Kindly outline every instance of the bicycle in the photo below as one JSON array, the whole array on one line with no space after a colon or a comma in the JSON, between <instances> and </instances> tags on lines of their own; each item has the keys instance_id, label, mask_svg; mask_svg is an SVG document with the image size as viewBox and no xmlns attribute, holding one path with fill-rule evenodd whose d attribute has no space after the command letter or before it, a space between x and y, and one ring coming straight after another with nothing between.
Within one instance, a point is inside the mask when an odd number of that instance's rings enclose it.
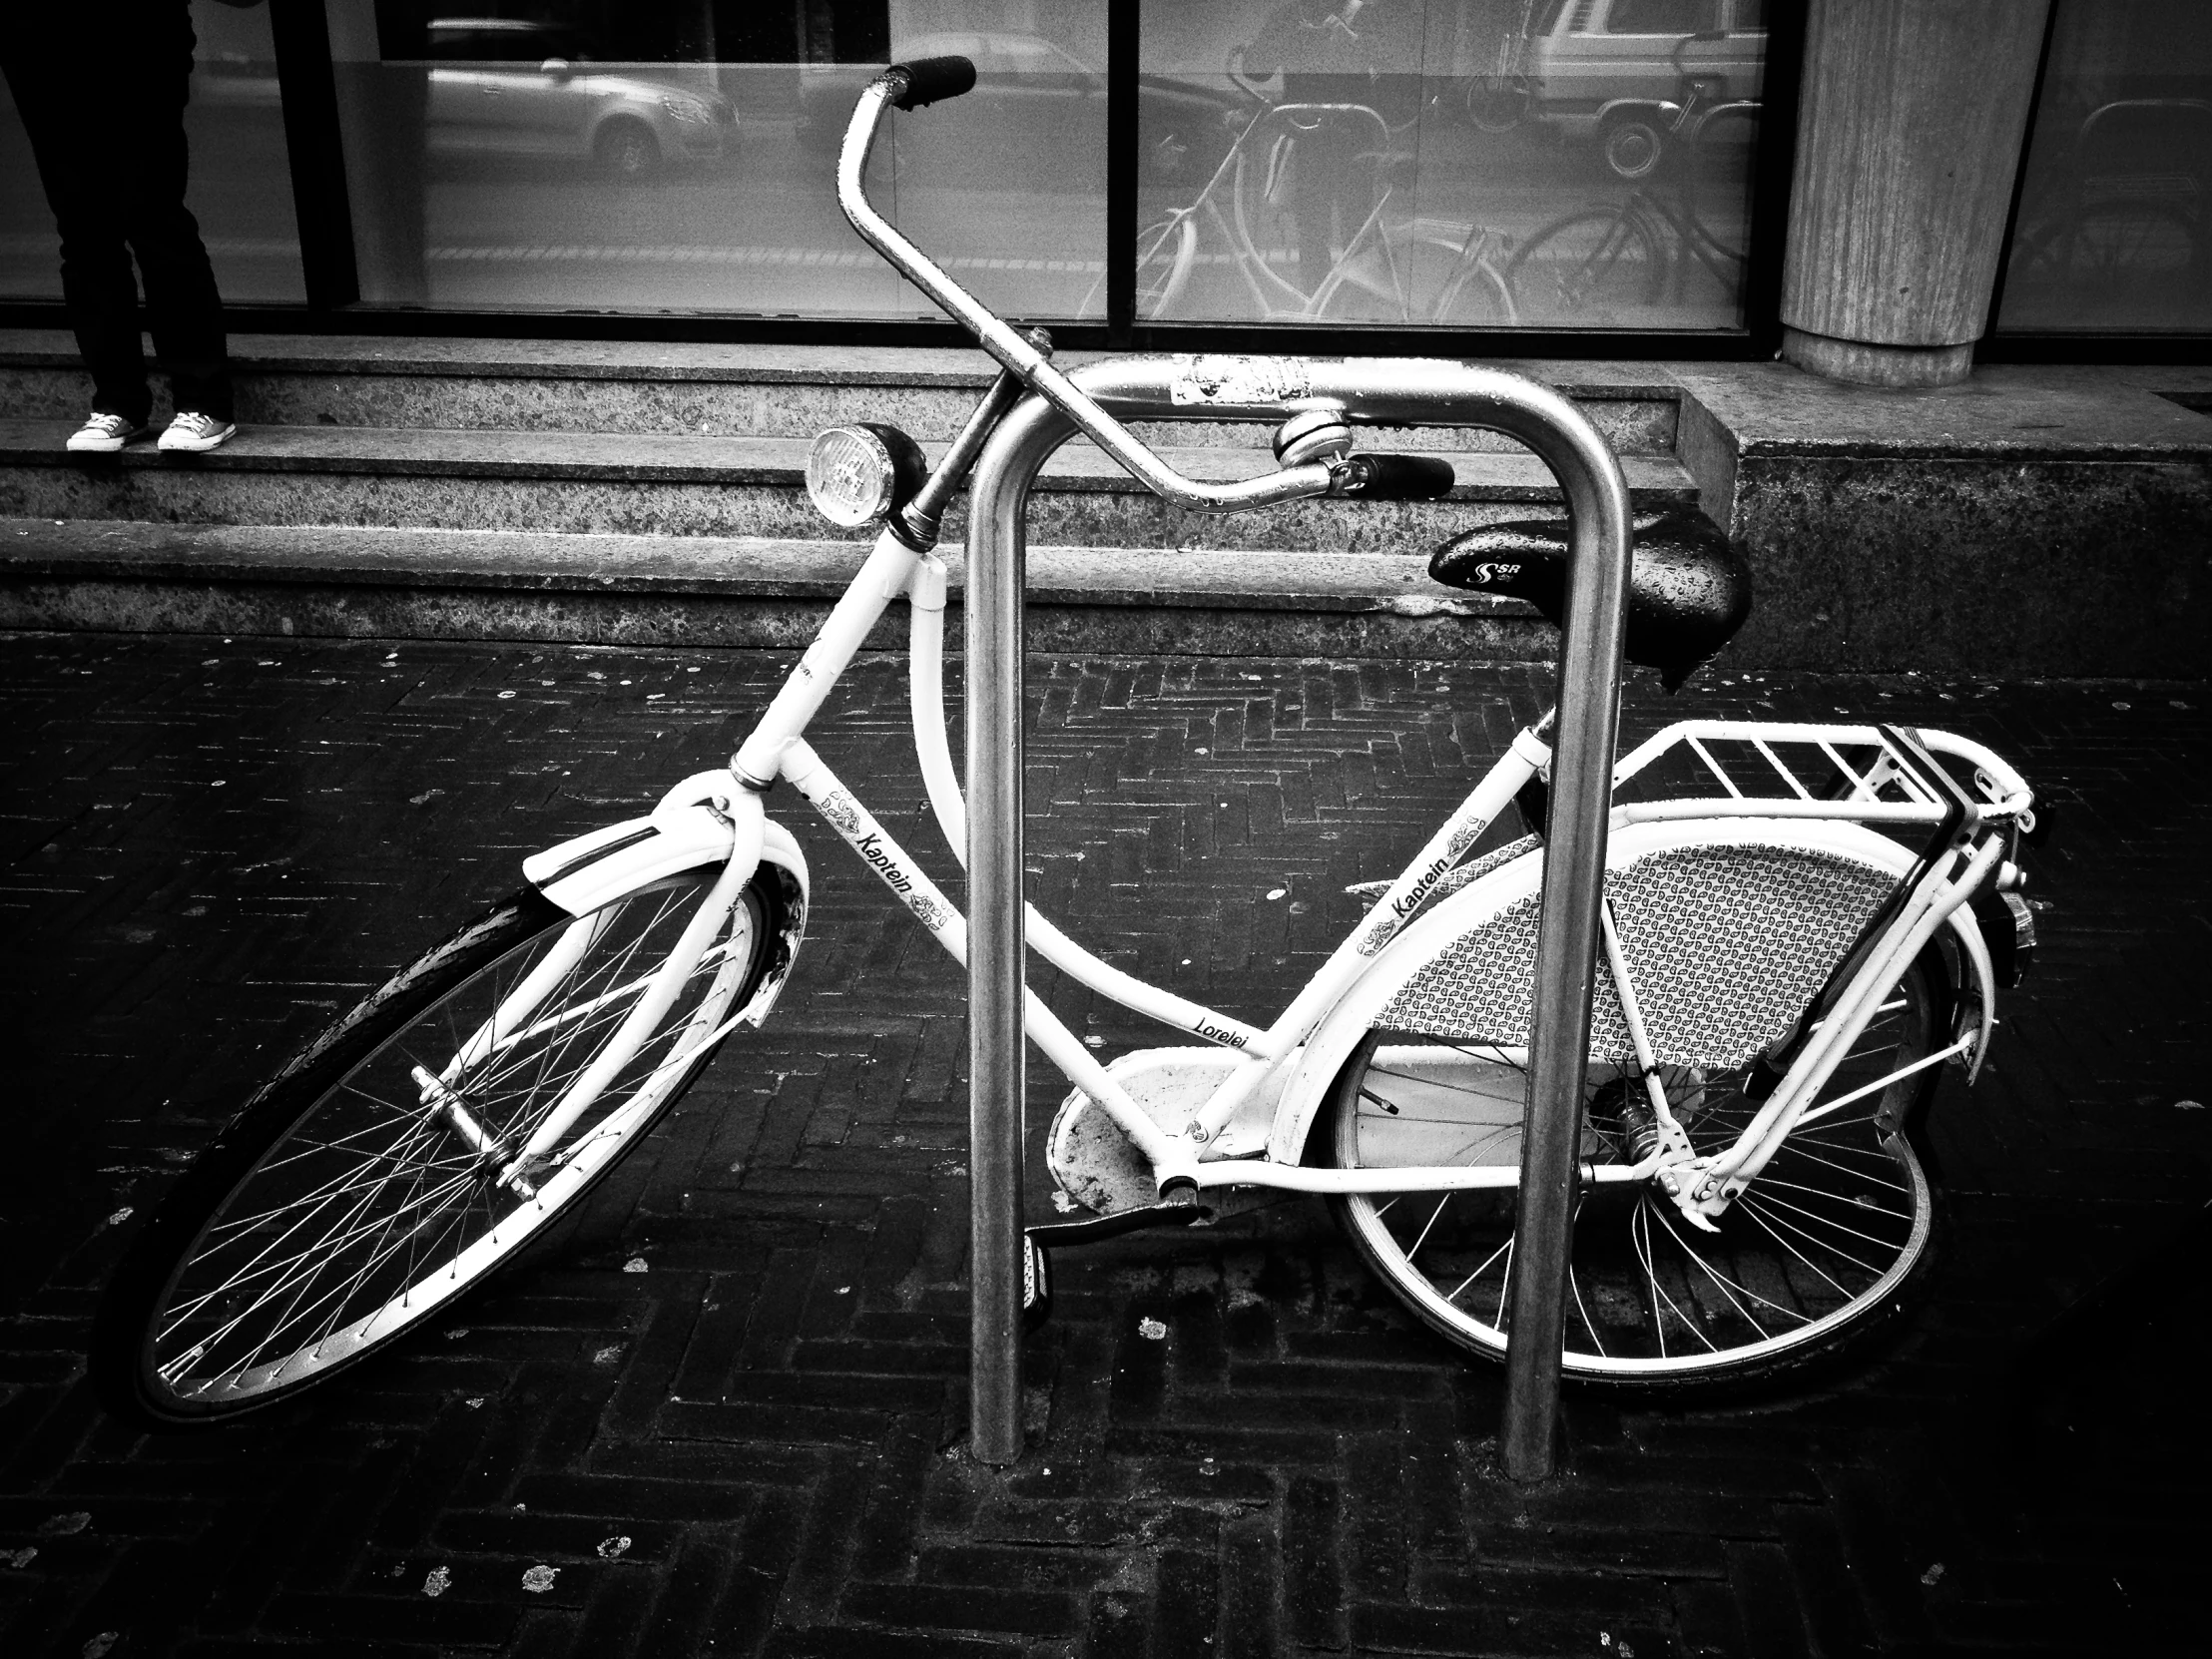
<instances>
[{"instance_id":1,"label":"bicycle","mask_svg":"<svg viewBox=\"0 0 2212 1659\"><path fill-rule=\"evenodd\" d=\"M98 1311L93 1374L113 1410L157 1428L219 1422L286 1398L397 1341L523 1249L639 1142L730 1037L770 1016L804 938L810 874L800 842L765 814L767 790L789 783L956 960L965 956L967 921L804 737L880 616L907 600L915 751L934 818L957 854L967 830L941 702L946 569L934 551L942 511L972 469L978 518L1019 522L1025 479L1077 429L1172 501L1221 512L1316 498L1433 498L1450 480L1446 462L1354 449L1354 426L1453 419L1523 437L1560 475L1573 524L1486 528L1444 545L1433 568L1457 587L1522 594L1556 617L1565 568L1626 570L1631 522L1618 465L1591 424L1557 393L1504 372L1446 363L1195 357L1103 361L1066 376L877 215L862 190L863 160L888 107L911 109L973 84L963 59L890 68L861 94L839 160L839 200L864 239L985 343L1001 371L934 469L891 427L835 428L817 442L809 484L833 523L882 525L847 592L729 763L679 782L652 810L526 858L524 887L409 965L284 1064L144 1221ZM2035 829L2032 792L1998 757L1966 739L1878 725L1687 721L1619 761L1582 1142L1568 1375L1648 1388L1763 1375L1827 1353L1880 1325L1925 1264L1936 1206L1919 1151L1937 1068L1980 1065L2020 906L2017 841ZM1049 1134L1054 1179L1093 1219L1030 1229L1021 1250L1044 1311L1050 1251L1139 1228L1209 1220L1258 1192L1327 1196L1363 1257L1413 1314L1463 1349L1495 1358L1511 1340L1498 1278L1511 1253L1533 916L1542 892L1548 714L1522 731L1283 1012L1263 1029L1107 964L1028 910L1030 944L1073 978L1179 1033L1184 1044L1101 1060L1029 991L1026 1032L1074 1085ZM1743 564L1711 526L1681 517L1643 525L1626 652L1676 684L1724 644L1749 609ZM1227 485L1183 479L1135 438L1114 411L1277 421L1275 468ZM1533 832L1469 858L1510 809Z\"/></svg>"},{"instance_id":2,"label":"bicycle","mask_svg":"<svg viewBox=\"0 0 2212 1659\"><path fill-rule=\"evenodd\" d=\"M1388 175L1398 156L1392 130L1379 110L1360 104L1271 102L1263 86L1244 76L1233 58L1228 73L1259 106L1192 202L1143 227L1137 238L1137 316L1168 321L1185 299L1207 236L1223 245L1258 316L1274 321L1363 320L1508 327L1516 320L1511 288L1495 263L1507 244L1493 228L1424 218L1394 223L1387 215L1396 191ZM1283 273L1300 241L1289 229L1297 168L1311 164L1316 135L1334 128L1337 143L1355 145L1358 163L1370 171L1372 205L1346 235L1329 268L1314 280L1301 269L1295 280ZM1096 303L1096 286L1084 306Z\"/></svg>"},{"instance_id":3,"label":"bicycle","mask_svg":"<svg viewBox=\"0 0 2212 1659\"><path fill-rule=\"evenodd\" d=\"M2107 325L2131 315L2168 327L2205 292L2199 268L2207 177L2212 174L2212 103L2199 99L2130 99L2102 104L2084 117L2060 165L2037 170L2049 183L2022 207L2006 270L2007 317L2044 309L2056 322Z\"/></svg>"},{"instance_id":4,"label":"bicycle","mask_svg":"<svg viewBox=\"0 0 2212 1659\"><path fill-rule=\"evenodd\" d=\"M1538 315L1592 326L1649 324L1653 319L1636 313L1669 300L1680 301L1689 259L1697 262L1728 296L1738 293L1748 254L1717 237L1699 212L1703 165L1713 131L1735 123L1757 122L1761 106L1755 101L1713 102L1705 82L1684 65L1682 51L1708 35L1689 35L1671 52L1682 90L1678 101L1660 106L1651 119L1618 120L1607 129L1603 142L1608 168L1638 187L1614 205L1574 210L1529 235L1513 255L1505 273L1519 301ZM1671 182L1673 200L1641 182Z\"/></svg>"},{"instance_id":5,"label":"bicycle","mask_svg":"<svg viewBox=\"0 0 2212 1659\"><path fill-rule=\"evenodd\" d=\"M1518 19L1502 29L1492 62L1486 71L1467 77L1461 96L1467 120L1479 131L1495 135L1511 131L1527 120L1534 105L1535 83L1529 71L1530 41L1538 0L1521 0Z\"/></svg>"}]
</instances>

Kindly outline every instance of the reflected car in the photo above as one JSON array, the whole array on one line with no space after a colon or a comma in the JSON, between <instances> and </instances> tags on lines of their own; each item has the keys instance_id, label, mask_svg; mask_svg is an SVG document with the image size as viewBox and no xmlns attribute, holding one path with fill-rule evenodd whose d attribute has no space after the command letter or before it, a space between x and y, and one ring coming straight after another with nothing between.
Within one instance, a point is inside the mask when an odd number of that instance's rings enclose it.
<instances>
[{"instance_id":1,"label":"reflected car","mask_svg":"<svg viewBox=\"0 0 2212 1659\"><path fill-rule=\"evenodd\" d=\"M943 30L897 40L897 59L964 56L977 67L977 86L958 101L964 123L957 149L969 163L980 157L1018 167L1031 188L1048 188L1051 168L1074 163L1076 179L1103 178L1107 89L1106 74L1048 39L1033 34ZM1142 180L1148 184L1204 184L1249 118L1253 106L1238 95L1166 76L1140 73L1136 82ZM858 94L882 65L802 65L800 137L818 151L834 152ZM890 129L895 142L910 146L927 131L901 124Z\"/></svg>"},{"instance_id":2,"label":"reflected car","mask_svg":"<svg viewBox=\"0 0 2212 1659\"><path fill-rule=\"evenodd\" d=\"M1656 171L1664 154L1675 107L1683 89L1674 54L1712 102L1754 101L1760 96L1767 43L1764 0L1552 0L1530 30L1527 59L1535 117L1571 139L1594 140L1608 168L1621 179L1641 179ZM1726 136L1749 133L1751 124L1735 123Z\"/></svg>"},{"instance_id":3,"label":"reflected car","mask_svg":"<svg viewBox=\"0 0 2212 1659\"><path fill-rule=\"evenodd\" d=\"M727 98L672 79L660 80L629 65L618 72L589 63L578 31L550 22L489 18L450 18L429 22L428 145L433 154L451 157L535 157L595 164L615 177L641 177L670 162L717 160L734 149L738 114Z\"/></svg>"}]
</instances>

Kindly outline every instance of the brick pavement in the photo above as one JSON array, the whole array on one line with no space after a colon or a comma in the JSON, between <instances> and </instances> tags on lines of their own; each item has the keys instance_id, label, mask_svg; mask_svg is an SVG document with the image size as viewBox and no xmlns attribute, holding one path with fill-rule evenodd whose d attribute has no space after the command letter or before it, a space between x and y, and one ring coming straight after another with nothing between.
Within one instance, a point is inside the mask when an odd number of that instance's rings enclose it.
<instances>
[{"instance_id":1,"label":"brick pavement","mask_svg":"<svg viewBox=\"0 0 2212 1659\"><path fill-rule=\"evenodd\" d=\"M1191 1235L1140 1235L1060 1257L1060 1313L1030 1344L1032 1452L1003 1474L957 1455L963 1419L964 1080L958 980L787 793L776 804L817 857L817 911L795 983L767 1032L733 1044L669 1122L529 1261L388 1357L258 1422L203 1436L140 1438L105 1421L83 1387L80 1349L97 1288L130 1223L260 1071L392 966L511 883L524 852L637 806L726 747L723 709L758 707L784 660L767 654L84 636L0 639L7 1005L17 1031L0 1238L0 1653L363 1653L1195 1656L1354 1652L1792 1655L2145 1651L2186 1642L2211 1478L2195 1413L2212 1315L2187 1217L2206 1180L2206 1091L2205 694L2196 687L1738 678L1671 701L1632 691L1631 736L1682 713L1884 714L1973 734L2013 757L2059 808L2057 838L2034 865L2047 942L1974 1097L1951 1082L1937 1108L1954 1231L1929 1304L1858 1370L1750 1402L1661 1409L1571 1395L1568 1476L1522 1492L1493 1468L1499 1382L1412 1328L1304 1201ZM1046 905L1135 968L1245 1015L1274 1007L1357 912L1344 884L1391 871L1537 700L1534 673L1453 665L1056 658L1035 665L1031 860ZM860 670L819 746L942 875L905 751L895 662ZM1049 978L1054 1005L1112 1050L1148 1037L1125 1015ZM1037 1076L1031 1116L1040 1133L1061 1090ZM1051 1214L1033 1155L1031 1210Z\"/></svg>"}]
</instances>

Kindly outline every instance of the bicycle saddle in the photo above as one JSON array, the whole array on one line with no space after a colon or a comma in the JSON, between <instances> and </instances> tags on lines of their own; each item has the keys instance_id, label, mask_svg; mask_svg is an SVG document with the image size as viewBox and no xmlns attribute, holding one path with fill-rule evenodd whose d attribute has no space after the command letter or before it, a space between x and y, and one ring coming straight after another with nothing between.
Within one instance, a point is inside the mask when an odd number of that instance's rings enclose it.
<instances>
[{"instance_id":1,"label":"bicycle saddle","mask_svg":"<svg viewBox=\"0 0 2212 1659\"><path fill-rule=\"evenodd\" d=\"M1631 524L1634 545L1624 656L1629 663L1658 668L1667 691L1675 691L1740 629L1752 610L1752 581L1748 565L1719 528L1695 508L1636 515ZM1428 571L1437 582L1460 589L1506 595L1530 601L1555 625L1562 619L1566 589L1568 522L1560 517L1493 523L1451 539L1432 554Z\"/></svg>"}]
</instances>

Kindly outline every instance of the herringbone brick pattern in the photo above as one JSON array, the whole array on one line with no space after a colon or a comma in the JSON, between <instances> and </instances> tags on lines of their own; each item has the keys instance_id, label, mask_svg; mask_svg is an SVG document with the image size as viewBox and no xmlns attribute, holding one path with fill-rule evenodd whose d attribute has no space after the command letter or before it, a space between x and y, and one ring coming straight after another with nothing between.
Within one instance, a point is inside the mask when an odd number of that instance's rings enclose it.
<instances>
[{"instance_id":1,"label":"herringbone brick pattern","mask_svg":"<svg viewBox=\"0 0 2212 1659\"><path fill-rule=\"evenodd\" d=\"M554 1239L415 1340L266 1420L196 1437L140 1438L105 1420L83 1386L81 1349L97 1290L132 1222L262 1071L385 972L511 884L526 851L647 804L662 785L717 757L787 663L767 655L81 636L0 641L5 916L15 1152L0 1180L0 1650L11 1655L344 1653L1211 1656L1343 1652L1637 1655L2171 1651L2190 1641L2208 1475L2198 1414L2210 1307L2201 1275L2156 1252L2203 1191L2207 958L2205 697L2193 687L1735 680L1671 701L1632 691L1631 736L1682 713L1883 714L1967 732L2015 758L2057 807L2057 836L2033 868L2047 942L2035 976L2007 1003L1992 1076L1938 1105L1953 1234L1928 1306L1858 1367L1760 1399L1661 1406L1572 1396L1566 1477L1523 1491L1493 1468L1500 1378L1431 1342L1362 1275L1318 1206L1294 1201L1202 1233L1136 1236L1059 1256L1060 1312L1029 1346L1031 1452L1005 1473L964 1458L965 1090L960 980L786 791L772 803L816 856L816 911L795 982L767 1031L735 1042L673 1116ZM1391 872L1540 699L1539 674L1451 665L1058 658L1034 663L1030 860L1039 899L1124 964L1247 1017L1271 1012L1359 912L1344 885ZM818 746L940 876L950 872L905 754L897 663L858 670ZM1042 988L1107 1053L1152 1038L1130 1017L1047 974ZM2062 1309L2146 1254L2132 1291L2029 1344ZM1033 1142L1061 1092L1040 1069L1031 1086ZM1031 1213L1054 1214L1033 1155Z\"/></svg>"}]
</instances>

